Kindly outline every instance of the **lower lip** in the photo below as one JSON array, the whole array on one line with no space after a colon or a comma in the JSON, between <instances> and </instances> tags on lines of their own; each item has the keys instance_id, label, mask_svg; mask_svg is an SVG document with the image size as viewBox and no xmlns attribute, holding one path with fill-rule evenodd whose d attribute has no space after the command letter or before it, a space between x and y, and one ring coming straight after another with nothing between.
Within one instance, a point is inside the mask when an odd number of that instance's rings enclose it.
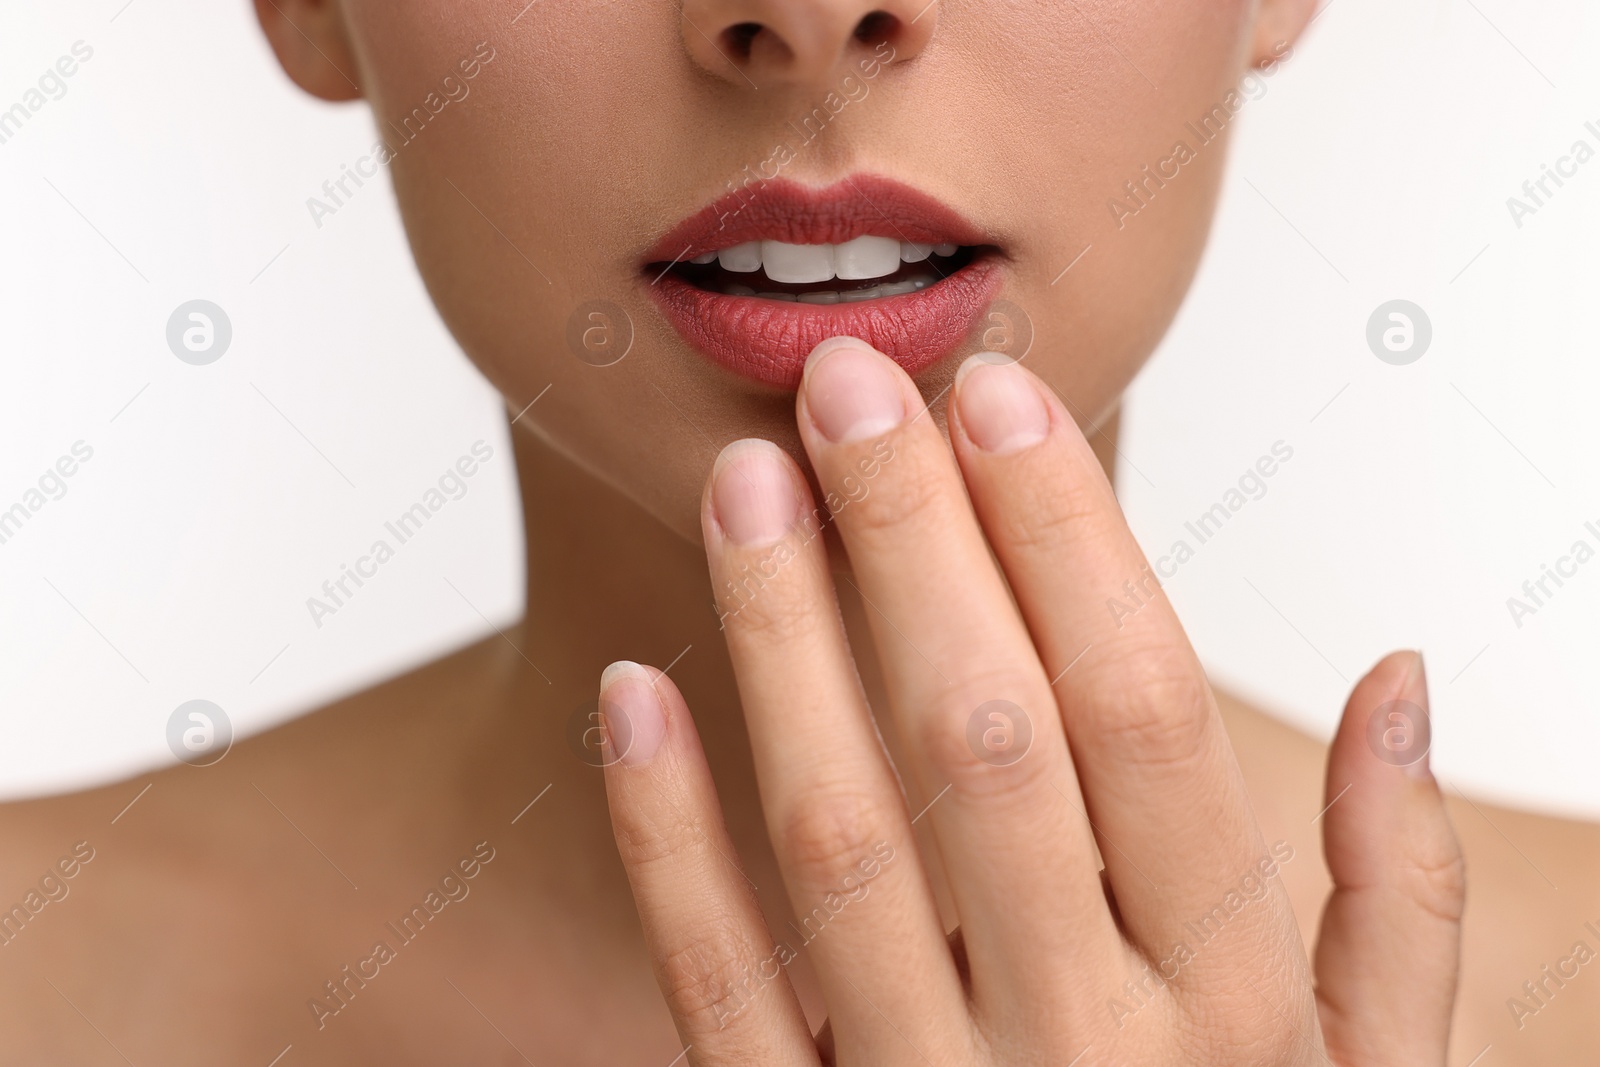
<instances>
[{"instance_id":1,"label":"lower lip","mask_svg":"<svg viewBox=\"0 0 1600 1067\"><path fill-rule=\"evenodd\" d=\"M805 361L817 343L834 336L853 336L886 354L913 376L952 354L969 333L980 312L992 301L1001 281L998 260L985 254L939 282L913 293L845 304L818 305L721 294L699 289L668 272L650 287L652 295L669 321L692 347L722 366L748 379L791 391L798 390Z\"/></svg>"}]
</instances>

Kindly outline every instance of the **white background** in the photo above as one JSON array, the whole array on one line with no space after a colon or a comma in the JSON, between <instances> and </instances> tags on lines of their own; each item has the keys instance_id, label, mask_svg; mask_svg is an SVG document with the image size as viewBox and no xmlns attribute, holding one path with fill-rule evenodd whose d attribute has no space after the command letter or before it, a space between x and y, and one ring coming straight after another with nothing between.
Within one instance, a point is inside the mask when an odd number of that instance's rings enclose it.
<instances>
[{"instance_id":1,"label":"white background","mask_svg":"<svg viewBox=\"0 0 1600 1067\"><path fill-rule=\"evenodd\" d=\"M79 439L95 454L0 553L0 796L73 788L169 761L165 725L176 705L199 696L224 706L241 734L258 731L510 622L521 612L520 532L501 403L451 345L412 268L387 185L374 181L318 230L304 203L372 142L366 111L320 105L294 91L275 68L243 1L109 0L76 5L9 5L0 19L0 109L9 107L80 38L95 54L0 152L0 510L10 506ZM1212 248L1176 328L1129 396L1118 489L1147 551L1158 557L1258 459L1282 439L1295 455L1167 585L1214 676L1318 735L1328 734L1352 682L1388 648L1423 647L1434 687L1434 765L1451 785L1537 808L1600 817L1599 559L1517 628L1505 602L1578 539L1600 514L1594 456L1600 159L1516 228L1506 198L1600 126L1600 14L1581 0L1333 0L1293 59L1244 110ZM319 630L304 604L479 439L496 453L455 500ZM235 340L219 363L192 368L167 351L164 326L174 307L198 296L227 309ZM1433 347L1409 367L1380 363L1364 341L1371 311L1395 297L1421 304L1433 322Z\"/></svg>"}]
</instances>

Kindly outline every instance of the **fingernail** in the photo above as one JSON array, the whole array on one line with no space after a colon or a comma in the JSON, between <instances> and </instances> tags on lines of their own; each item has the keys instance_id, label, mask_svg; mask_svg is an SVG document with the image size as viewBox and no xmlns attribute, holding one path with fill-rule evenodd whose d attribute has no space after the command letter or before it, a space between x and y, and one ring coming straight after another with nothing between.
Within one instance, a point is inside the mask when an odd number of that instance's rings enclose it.
<instances>
[{"instance_id":1,"label":"fingernail","mask_svg":"<svg viewBox=\"0 0 1600 1067\"><path fill-rule=\"evenodd\" d=\"M1049 431L1049 412L1034 385L1012 359L998 353L986 352L971 356L960 367L954 384L961 425L976 446L985 451L998 454L1017 452L1043 440Z\"/></svg>"},{"instance_id":2,"label":"fingernail","mask_svg":"<svg viewBox=\"0 0 1600 1067\"><path fill-rule=\"evenodd\" d=\"M811 418L823 435L835 443L847 443L881 435L904 421L907 413L901 385L887 358L873 351L862 342L852 338L832 338L820 343L808 359L804 375L806 406Z\"/></svg>"},{"instance_id":3,"label":"fingernail","mask_svg":"<svg viewBox=\"0 0 1600 1067\"><path fill-rule=\"evenodd\" d=\"M1426 781L1432 780L1430 757L1432 736L1431 718L1424 660L1421 651L1412 651L1412 659L1401 687L1401 698L1421 708L1424 718L1425 735L1422 741L1423 750L1419 758L1403 766L1406 774L1415 779Z\"/></svg>"},{"instance_id":4,"label":"fingernail","mask_svg":"<svg viewBox=\"0 0 1600 1067\"><path fill-rule=\"evenodd\" d=\"M776 446L761 439L745 439L729 444L718 457L714 470L711 500L714 516L730 540L746 547L760 547L773 544L783 538L799 517L799 498L786 461Z\"/></svg>"},{"instance_id":5,"label":"fingernail","mask_svg":"<svg viewBox=\"0 0 1600 1067\"><path fill-rule=\"evenodd\" d=\"M604 742L607 762L618 762L630 766L643 765L655 754L665 736L665 719L661 703L650 674L640 665L631 661L616 661L606 668L600 679L599 706L605 731Z\"/></svg>"}]
</instances>

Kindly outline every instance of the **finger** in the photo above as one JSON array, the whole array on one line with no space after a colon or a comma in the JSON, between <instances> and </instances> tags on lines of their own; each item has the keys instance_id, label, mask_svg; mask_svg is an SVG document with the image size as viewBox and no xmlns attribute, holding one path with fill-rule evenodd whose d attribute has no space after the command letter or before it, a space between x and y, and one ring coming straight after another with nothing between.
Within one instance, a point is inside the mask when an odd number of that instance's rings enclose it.
<instances>
[{"instance_id":1,"label":"finger","mask_svg":"<svg viewBox=\"0 0 1600 1067\"><path fill-rule=\"evenodd\" d=\"M768 828L797 918L778 934L794 949L813 954L835 1028L847 1043L857 1037L886 1046L899 1044L884 1015L918 1047L945 1047L966 1015L964 994L946 944L935 901L914 846L909 813L876 731L850 655L831 581L821 529L830 516L814 504L803 477L791 459L768 441L747 440L728 446L716 463L703 500L703 529L709 564L748 726Z\"/></svg>"},{"instance_id":2,"label":"finger","mask_svg":"<svg viewBox=\"0 0 1600 1067\"><path fill-rule=\"evenodd\" d=\"M1102 469L1071 417L1043 383L1014 362L990 354L970 358L958 372L950 416L950 436L977 513L1015 593L1033 639L1052 676L1071 748L1123 922L1138 945L1163 957L1188 936L1183 929L1225 901L1266 855L1237 766L1205 677L1174 613L1150 575ZM1286 928L1291 917L1282 887L1273 885L1273 906L1254 903L1245 917L1224 913L1229 926ZM1124 583L1140 597L1137 605L1115 619L1107 604L1129 600ZM1186 976L1222 959L1213 949ZM1234 935L1233 943L1247 947L1260 941Z\"/></svg>"},{"instance_id":3,"label":"finger","mask_svg":"<svg viewBox=\"0 0 1600 1067\"><path fill-rule=\"evenodd\" d=\"M1103 966L1121 948L1100 890L1089 831L1073 804L1078 790L1049 683L977 527L950 452L903 369L857 340L839 339L820 345L808 362L799 399L799 430L823 490L847 501L836 517L860 594L867 605L895 721L916 774L933 800L929 812L965 937L975 992L1007 1003L1061 1004L1064 982Z\"/></svg>"},{"instance_id":4,"label":"finger","mask_svg":"<svg viewBox=\"0 0 1600 1067\"><path fill-rule=\"evenodd\" d=\"M1429 729L1427 688L1421 654L1405 652L1388 655L1354 689L1330 752L1323 821L1324 850L1335 887L1324 912L1315 960L1319 1006L1329 1052L1346 1067L1384 1067L1444 1061L1456 985L1465 882L1462 854L1428 763Z\"/></svg>"},{"instance_id":5,"label":"finger","mask_svg":"<svg viewBox=\"0 0 1600 1067\"><path fill-rule=\"evenodd\" d=\"M607 732L606 786L617 845L632 888L659 984L692 1064L714 1067L761 1063L814 1067L818 1062L808 1025L782 965L787 961L776 948L726 832L710 774L687 708L672 681L659 672L624 661L613 664L602 676L600 706Z\"/></svg>"}]
</instances>

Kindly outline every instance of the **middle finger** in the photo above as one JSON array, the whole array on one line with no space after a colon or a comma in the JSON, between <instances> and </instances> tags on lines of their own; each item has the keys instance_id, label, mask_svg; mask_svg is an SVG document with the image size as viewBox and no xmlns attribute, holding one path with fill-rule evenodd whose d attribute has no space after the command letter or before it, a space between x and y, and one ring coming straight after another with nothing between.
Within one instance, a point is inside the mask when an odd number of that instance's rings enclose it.
<instances>
[{"instance_id":1,"label":"middle finger","mask_svg":"<svg viewBox=\"0 0 1600 1067\"><path fill-rule=\"evenodd\" d=\"M928 810L963 930L976 995L1060 1003L1067 975L1096 973L1121 950L1095 865L1092 834L1079 809L1077 782L1048 679L978 528L952 456L905 371L858 340L841 338L820 345L808 362L798 402L799 430L823 490L844 500L835 517L871 621L895 722L926 795L935 798Z\"/></svg>"}]
</instances>

